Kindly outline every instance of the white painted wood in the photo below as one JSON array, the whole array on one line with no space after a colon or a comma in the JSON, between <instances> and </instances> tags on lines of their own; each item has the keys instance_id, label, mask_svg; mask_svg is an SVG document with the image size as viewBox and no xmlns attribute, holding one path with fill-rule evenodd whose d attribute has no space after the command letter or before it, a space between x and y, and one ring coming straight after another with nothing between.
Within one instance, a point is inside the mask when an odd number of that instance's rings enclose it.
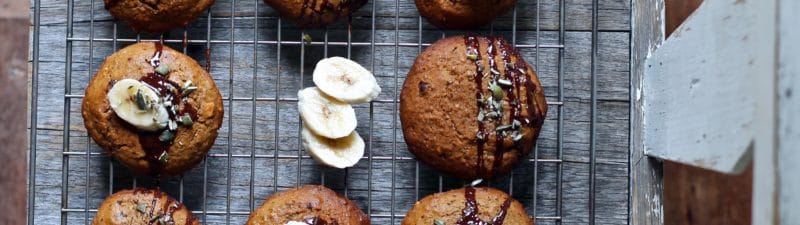
<instances>
[{"instance_id":1,"label":"white painted wood","mask_svg":"<svg viewBox=\"0 0 800 225\"><path fill-rule=\"evenodd\" d=\"M797 97L800 90L800 49L800 26L796 21L800 21L800 17L797 13L800 9L800 1L794 0L780 0L779 5L779 31L778 50L779 54L778 75L778 120L777 131L779 139L778 148L778 178L780 187L779 200L781 224L800 224L800 214L796 212L800 205L800 177L797 173L800 169L800 112L800 98Z\"/></svg>"},{"instance_id":2,"label":"white painted wood","mask_svg":"<svg viewBox=\"0 0 800 225\"><path fill-rule=\"evenodd\" d=\"M630 210L630 224L637 225L663 225L664 221L662 196L663 188L662 182L663 178L662 165L660 161L646 156L644 152L643 139L643 102L641 97L644 73L646 67L645 58L664 41L664 0L640 0L632 2L632 18L631 65L631 115L630 184L631 205Z\"/></svg>"},{"instance_id":3,"label":"white painted wood","mask_svg":"<svg viewBox=\"0 0 800 225\"><path fill-rule=\"evenodd\" d=\"M647 155L727 173L735 173L741 171L751 159L753 147L760 147L771 138L764 129L770 129L765 123L771 124L768 112L773 101L769 82L774 73L774 59L775 9L774 0L760 1L726 0L708 0L647 59L644 80L644 144Z\"/></svg>"}]
</instances>

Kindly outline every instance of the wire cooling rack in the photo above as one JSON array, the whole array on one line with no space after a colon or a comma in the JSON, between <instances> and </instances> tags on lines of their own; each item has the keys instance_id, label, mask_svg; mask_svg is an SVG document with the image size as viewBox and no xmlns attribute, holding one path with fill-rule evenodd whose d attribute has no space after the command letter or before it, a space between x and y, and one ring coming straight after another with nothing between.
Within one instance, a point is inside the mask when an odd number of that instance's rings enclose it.
<instances>
[{"instance_id":1,"label":"wire cooling rack","mask_svg":"<svg viewBox=\"0 0 800 225\"><path fill-rule=\"evenodd\" d=\"M440 37L470 33L505 36L537 70L547 96L549 112L536 149L511 175L483 183L507 192L523 203L539 224L595 223L597 100L596 58L598 53L598 0L591 2L591 39L590 56L590 108L575 117L589 123L587 160L564 158L564 134L573 132L564 128L565 82L566 8L570 1L519 1L514 9L487 27L466 31L441 31L430 25L417 14L412 0L373 0L347 20L325 29L301 29L277 17L277 13L259 0L218 0L209 12L184 28L158 35L138 34L109 16L100 0L65 0L66 8L51 6L60 4L44 0L34 0L33 12L31 121L38 129L31 129L31 162L29 204L29 224L89 224L101 201L112 192L133 187L158 187L186 204L204 224L243 224L251 212L273 193L303 184L323 184L352 199L370 216L373 224L398 224L416 200L430 194L464 186L470 182L442 175L416 161L406 149L398 115L400 86L416 55ZM225 119L215 144L205 160L194 169L179 177L157 179L133 175L125 168L108 159L87 135L80 114L80 105L86 85L104 58L120 48L139 41L160 41L193 57L202 65L207 65L224 98ZM310 74L316 61L329 56L350 57L374 72L384 92L372 103L355 105L359 123L357 130L368 144L366 154L355 167L343 170L328 169L315 163L302 149L299 136L300 124L296 109L296 91L313 84ZM586 195L587 201L564 200L564 163L573 163L588 167L588 171L575 173L582 181L565 188ZM66 17L62 28L52 28L41 22L52 17ZM52 42L64 44L64 54L48 49ZM564 209L579 214L574 221L564 220ZM627 184L627 163L603 162L625 167L622 183ZM558 26L541 29L541 20L547 20ZM310 42L302 41L305 33L313 38Z\"/></svg>"}]
</instances>

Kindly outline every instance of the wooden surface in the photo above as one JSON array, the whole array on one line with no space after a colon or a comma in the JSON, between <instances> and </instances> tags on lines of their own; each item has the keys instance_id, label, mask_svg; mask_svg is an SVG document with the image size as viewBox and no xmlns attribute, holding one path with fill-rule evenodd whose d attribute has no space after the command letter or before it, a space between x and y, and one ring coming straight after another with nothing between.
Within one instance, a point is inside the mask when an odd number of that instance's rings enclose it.
<instances>
[{"instance_id":1,"label":"wooden surface","mask_svg":"<svg viewBox=\"0 0 800 225\"><path fill-rule=\"evenodd\" d=\"M740 175L730 175L667 161L664 164L664 193L665 225L751 225L751 213L753 170L752 163Z\"/></svg>"},{"instance_id":2,"label":"wooden surface","mask_svg":"<svg viewBox=\"0 0 800 225\"><path fill-rule=\"evenodd\" d=\"M777 169L782 172L777 174L779 178L779 193L778 198L780 202L779 218L782 224L791 224L800 222L800 214L796 213L800 203L800 181L800 177L796 172L800 170L798 145L800 147L800 119L797 115L800 110L800 99L798 95L800 91L800 68L795 62L800 61L800 43L793 41L800 39L800 32L797 28L798 24L794 23L800 16L796 13L800 8L800 2L789 0L780 0L779 5L779 28L781 32L778 49L780 58L778 70L778 82L777 93L779 108L777 132L780 141L777 160L779 164Z\"/></svg>"},{"instance_id":3,"label":"wooden surface","mask_svg":"<svg viewBox=\"0 0 800 225\"><path fill-rule=\"evenodd\" d=\"M774 85L772 79L764 79L763 74L770 74L775 68L773 43L776 35L773 2L725 0L706 2L648 57L643 95L645 99L645 147L649 156L727 173L739 173L744 169L763 143L769 143L774 137L767 134L771 127L761 127L774 122L770 118L775 115L768 106L774 102L774 94L768 91Z\"/></svg>"},{"instance_id":4,"label":"wooden surface","mask_svg":"<svg viewBox=\"0 0 800 225\"><path fill-rule=\"evenodd\" d=\"M26 173L28 145L26 128L28 115L27 106L28 92L27 83L28 77L26 60L28 51L28 46L24 44L28 38L28 1L11 1L0 3L0 41L0 64L0 123L2 127L0 134L0 157L3 161L0 165L0 203L0 224L15 225L26 224Z\"/></svg>"},{"instance_id":5,"label":"wooden surface","mask_svg":"<svg viewBox=\"0 0 800 225\"><path fill-rule=\"evenodd\" d=\"M664 175L663 179L664 189L664 208L665 224L670 225L714 224L737 225L746 225L751 224L751 215L753 183L753 166L751 162L741 174L735 175L725 174L673 162L667 161L664 164ZM698 8L702 0L666 0L666 30L668 37L693 12Z\"/></svg>"},{"instance_id":6,"label":"wooden surface","mask_svg":"<svg viewBox=\"0 0 800 225\"><path fill-rule=\"evenodd\" d=\"M211 30L207 33L208 17L202 17L188 26L188 54L204 65L206 37L211 39L211 73L225 98L245 99L226 103L226 116L218 138L207 161L184 175L182 196L178 178L165 178L160 181L161 188L184 202L209 224L243 224L252 206L259 206L272 192L301 184L324 184L348 196L372 216L373 224L391 224L392 214L396 225L417 199L429 194L462 186L468 181L445 177L414 160L406 149L397 118L395 100L406 73L421 48L416 43L431 43L445 34L423 21L423 31L418 30L419 17L412 0L374 0L353 16L353 42L371 42L373 3L375 8L375 52L368 46L352 46L352 58L374 72L383 90L377 103L355 105L359 121L358 131L367 140L372 161L364 160L348 171L325 169L307 157L299 162L291 156L308 155L298 148L298 118L294 101L270 101L273 97L294 98L299 87L312 85L310 71L324 53L321 43L305 47L305 55L301 58L300 30L285 22L280 23L281 31L278 37L276 13L259 0L237 1L233 9L230 1L220 0L211 9ZM131 42L108 42L104 39L123 38L137 38L127 26L113 21L99 1L75 0L72 20L74 41L67 42L67 1L42 0L41 46L37 135L36 224L81 224L92 219L93 211L84 212L84 208L94 209L111 191L132 187L134 177L123 167L109 161L86 135L79 110L83 89L104 57ZM536 66L549 102L558 101L559 54L563 54L562 145L558 145L558 106L552 104L539 141L537 157L541 159L559 159L559 146L563 150L561 202L557 201L559 164L552 162L524 162L511 176L492 181L491 185L508 191L538 217L537 224L554 224L553 216L562 211L562 224L588 224L591 63L591 1L565 1L565 22L559 25L559 0L518 1L516 44L558 46L560 25L565 27L563 52L556 48L521 48L520 53ZM626 0L604 0L599 2L598 65L597 69L598 87L596 221L600 224L628 224L629 182L630 37L631 2ZM468 33L497 34L512 39L513 14L509 13L496 21L491 32L488 27L472 31L447 31L447 36ZM345 23L338 23L328 31L329 42L347 41ZM170 47L180 48L184 29L177 29L164 36ZM347 47L330 45L328 55L347 55ZM324 30L308 30L314 41L324 41ZM138 186L156 186L151 178L137 177ZM260 42L281 40L280 48L271 41L252 45L254 33ZM252 16L257 5L259 18L256 27ZM65 101L64 93L79 96ZM60 213L63 202L70 212ZM88 149L93 154L87 162L85 153ZM277 161L272 158L276 152L283 157ZM255 104L249 99L254 96L261 98ZM154 35L141 35L145 39L155 39ZM399 41L410 45L394 46ZM260 156L251 160L252 152ZM230 45L231 38L240 42Z\"/></svg>"},{"instance_id":7,"label":"wooden surface","mask_svg":"<svg viewBox=\"0 0 800 225\"><path fill-rule=\"evenodd\" d=\"M630 154L631 172L631 208L630 212L631 224L638 225L659 225L664 223L663 204L662 163L655 159L648 157L644 154L643 125L643 104L641 96L645 66L645 60L649 53L664 41L664 32L661 25L664 23L662 15L664 8L664 0L645 0L643 1L634 1L633 8L631 63L631 85L632 89L630 98L632 99L631 116L631 150Z\"/></svg>"},{"instance_id":8,"label":"wooden surface","mask_svg":"<svg viewBox=\"0 0 800 225\"><path fill-rule=\"evenodd\" d=\"M669 37L677 27L681 25L685 19L687 19L699 6L704 0L664 0L665 8L665 32L667 37Z\"/></svg>"}]
</instances>

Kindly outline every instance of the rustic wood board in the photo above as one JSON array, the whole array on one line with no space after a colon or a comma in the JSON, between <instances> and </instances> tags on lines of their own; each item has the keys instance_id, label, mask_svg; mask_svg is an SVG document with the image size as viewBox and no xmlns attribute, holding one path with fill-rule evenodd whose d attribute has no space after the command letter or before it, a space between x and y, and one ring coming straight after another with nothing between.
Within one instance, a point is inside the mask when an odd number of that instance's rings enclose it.
<instances>
[{"instance_id":1,"label":"rustic wood board","mask_svg":"<svg viewBox=\"0 0 800 225\"><path fill-rule=\"evenodd\" d=\"M664 0L647 0L643 1L633 1L632 19L631 66L631 93L632 104L630 117L631 121L630 179L631 207L630 212L631 224L642 225L657 225L664 224L663 203L662 163L656 159L648 157L644 154L643 137L643 102L641 97L645 67L645 60L654 49L663 42L664 38L663 24Z\"/></svg>"},{"instance_id":2,"label":"rustic wood board","mask_svg":"<svg viewBox=\"0 0 800 225\"><path fill-rule=\"evenodd\" d=\"M0 133L0 142L3 146L0 150L0 159L4 159L4 163L0 164L0 189L3 193L0 197L0 224L17 225L26 224L26 177L28 144L26 128L28 111L28 66L27 62L28 45L21 44L28 38L29 33L26 29L29 15L26 9L30 7L27 1L11 1L0 3L0 39L5 40L0 43L0 82L0 96L4 96L0 101L0 122L4 126Z\"/></svg>"},{"instance_id":3,"label":"rustic wood board","mask_svg":"<svg viewBox=\"0 0 800 225\"><path fill-rule=\"evenodd\" d=\"M752 162L741 174L736 175L726 174L669 161L664 162L664 207L665 225L721 224L730 225L751 225L751 213L753 182L753 166Z\"/></svg>"},{"instance_id":4,"label":"rustic wood board","mask_svg":"<svg viewBox=\"0 0 800 225\"><path fill-rule=\"evenodd\" d=\"M219 0L212 8L210 17L201 17L187 27L188 40L187 53L204 65L207 39L211 39L211 73L224 97L232 96L237 100L225 102L226 115L220 134L206 162L183 176L183 196L177 178L161 179L162 189L181 199L208 224L242 224L253 206L257 206L276 189L281 190L300 184L323 184L351 198L372 215L373 224L391 224L392 214L396 225L417 199L436 192L462 186L468 181L440 175L413 159L404 144L394 99L413 60L422 48L415 43L430 43L443 36L467 33L497 34L512 38L513 13L498 18L494 26L472 31L439 31L422 20L422 31L418 30L420 20L412 1L375 0L353 15L352 42L372 41L372 10L375 3L375 47L356 45L351 48L351 57L373 71L384 91L376 103L355 105L360 122L357 129L366 139L373 161L364 160L348 171L325 169L307 157L300 161L287 157L276 160L272 157L276 152L282 156L307 155L298 148L298 119L295 102L261 99L294 98L299 87L312 85L310 72L325 50L322 44L307 45L301 62L300 30L284 21L280 22L281 32L278 37L279 22L274 11L257 0L237 1L232 11L231 1ZM101 1L73 1L72 36L76 41L67 42L67 1L42 0L42 19L39 44L41 48L37 116L36 224L80 224L91 220L93 212L84 213L84 208L94 209L110 192L131 187L134 177L138 186L155 186L153 179L133 176L123 167L110 161L87 136L80 114L80 97L88 81L104 58L137 37L124 24L115 22L103 8ZM563 54L562 158L561 171L562 184L561 207L557 209L559 164L552 162L525 162L510 176L493 181L490 185L508 191L538 217L537 224L555 224L552 218L562 211L562 224L584 224L588 223L591 89L591 1L565 0L564 48L523 48L519 51L536 66L549 102L558 102L559 54ZM630 2L625 0L601 0L598 7L597 118L596 222L600 224L628 224L629 161ZM517 8L517 30L515 38L518 45L559 46L559 0L519 1ZM558 159L558 106L552 104L539 141L537 157L541 159ZM328 41L347 42L346 23L338 23L328 30ZM164 35L168 45L180 50L184 29L178 29ZM331 44L327 55L347 55L347 46ZM324 30L307 30L315 41L324 41ZM70 212L61 213L63 197ZM263 42L254 45L254 33ZM155 35L142 35L142 39L156 39ZM65 100L64 93L77 96ZM86 150L93 153L87 163ZM405 44L395 48L396 41ZM110 42L115 37L124 41ZM257 27L253 16L258 14ZM64 156L63 151L76 153ZM253 152L260 157L249 158Z\"/></svg>"}]
</instances>

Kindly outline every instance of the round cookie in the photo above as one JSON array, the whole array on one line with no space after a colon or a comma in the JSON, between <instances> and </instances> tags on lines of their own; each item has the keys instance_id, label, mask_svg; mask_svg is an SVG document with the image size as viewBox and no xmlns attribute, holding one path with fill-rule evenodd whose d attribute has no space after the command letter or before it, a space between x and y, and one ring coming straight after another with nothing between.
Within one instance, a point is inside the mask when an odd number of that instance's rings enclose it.
<instances>
[{"instance_id":1,"label":"round cookie","mask_svg":"<svg viewBox=\"0 0 800 225\"><path fill-rule=\"evenodd\" d=\"M366 4L367 0L281 0L264 0L264 2L279 12L282 18L287 19L299 26L305 28L316 28L325 27L336 22L341 18L346 18Z\"/></svg>"},{"instance_id":2,"label":"round cookie","mask_svg":"<svg viewBox=\"0 0 800 225\"><path fill-rule=\"evenodd\" d=\"M265 201L262 206L252 213L246 224L247 225L273 225L296 224L319 225L370 225L369 217L362 212L355 203L341 196L335 192L323 186L312 185L308 185L273 194Z\"/></svg>"},{"instance_id":3,"label":"round cookie","mask_svg":"<svg viewBox=\"0 0 800 225\"><path fill-rule=\"evenodd\" d=\"M112 16L127 23L132 28L137 31L142 31L152 33L161 33L173 28L185 26L190 22L206 11L214 2L214 0L104 0L105 6Z\"/></svg>"},{"instance_id":4,"label":"round cookie","mask_svg":"<svg viewBox=\"0 0 800 225\"><path fill-rule=\"evenodd\" d=\"M425 17L429 22L442 29L464 29L477 27L489 24L495 18L505 13L515 5L516 0L416 0L415 2L421 16Z\"/></svg>"},{"instance_id":5,"label":"round cookie","mask_svg":"<svg viewBox=\"0 0 800 225\"><path fill-rule=\"evenodd\" d=\"M437 41L418 56L404 83L400 98L400 117L405 140L409 150L419 160L440 171L466 179L498 177L510 172L518 162L525 159L534 146L547 111L547 106L542 88L534 70L503 37L457 36Z\"/></svg>"},{"instance_id":6,"label":"round cookie","mask_svg":"<svg viewBox=\"0 0 800 225\"><path fill-rule=\"evenodd\" d=\"M221 96L211 76L192 58L172 49L153 42L144 42L131 45L109 56L100 67L85 90L82 106L82 114L87 131L93 139L106 153L134 171L143 174L156 175L177 175L195 166L204 158L216 139L218 130L221 125L223 117L223 105ZM152 132L141 130L119 117L110 104L108 94L114 83L124 79L134 79L158 88L163 96L169 95L170 101L175 110L170 115L170 120L178 120L178 115L188 116L191 120L190 124L177 126L176 130L171 132L173 139L165 141L161 140L166 130ZM155 64L170 68L167 75L156 74ZM172 86L172 91L163 91L168 86ZM191 86L197 87L194 91L188 92Z\"/></svg>"},{"instance_id":7,"label":"round cookie","mask_svg":"<svg viewBox=\"0 0 800 225\"><path fill-rule=\"evenodd\" d=\"M427 196L416 203L409 211L401 224L404 225L424 225L439 224L434 221L444 222L442 224L482 224L505 225L534 225L534 222L525 210L523 205L502 191L496 189L483 187L468 187L430 195Z\"/></svg>"},{"instance_id":8,"label":"round cookie","mask_svg":"<svg viewBox=\"0 0 800 225\"><path fill-rule=\"evenodd\" d=\"M183 204L177 201L165 193L155 190L138 188L136 189L119 191L110 196L105 199L99 208L91 224L96 225L139 225L162 224L187 225L200 225L200 223Z\"/></svg>"}]
</instances>

